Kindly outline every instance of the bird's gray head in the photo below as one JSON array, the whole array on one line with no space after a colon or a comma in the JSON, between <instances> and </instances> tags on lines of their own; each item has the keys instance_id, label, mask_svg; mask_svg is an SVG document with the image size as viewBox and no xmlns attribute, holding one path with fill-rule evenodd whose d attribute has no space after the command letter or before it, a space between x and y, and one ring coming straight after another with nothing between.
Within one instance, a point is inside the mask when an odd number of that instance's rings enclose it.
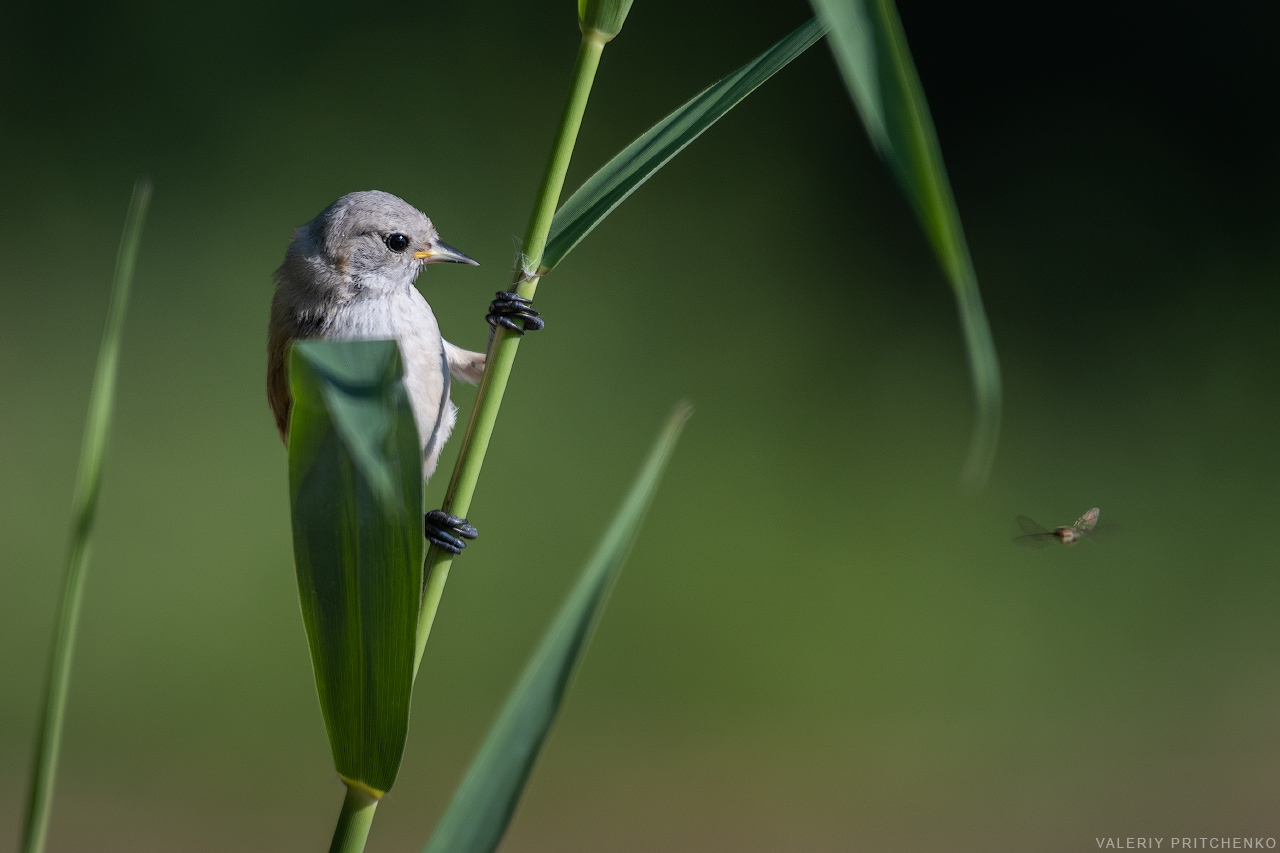
<instances>
[{"instance_id":1,"label":"bird's gray head","mask_svg":"<svg viewBox=\"0 0 1280 853\"><path fill-rule=\"evenodd\" d=\"M405 288L411 286L424 264L443 262L477 264L472 259L441 241L436 229L426 215L398 197L382 191L363 191L348 194L338 199L307 224L297 229L280 273L300 284L325 290L358 292Z\"/></svg>"}]
</instances>

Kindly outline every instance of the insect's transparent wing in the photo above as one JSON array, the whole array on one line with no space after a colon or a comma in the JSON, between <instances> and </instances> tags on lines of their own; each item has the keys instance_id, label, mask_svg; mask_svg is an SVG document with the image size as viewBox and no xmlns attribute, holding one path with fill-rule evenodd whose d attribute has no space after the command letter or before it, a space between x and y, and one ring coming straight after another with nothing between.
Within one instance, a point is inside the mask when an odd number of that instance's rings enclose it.
<instances>
[{"instance_id":1,"label":"insect's transparent wing","mask_svg":"<svg viewBox=\"0 0 1280 853\"><path fill-rule=\"evenodd\" d=\"M1073 526L1082 532L1087 533L1092 530L1097 523L1100 512L1099 508L1095 507L1090 509L1075 522Z\"/></svg>"},{"instance_id":2,"label":"insect's transparent wing","mask_svg":"<svg viewBox=\"0 0 1280 853\"><path fill-rule=\"evenodd\" d=\"M1027 548L1040 549L1049 545L1056 535L1054 532L1050 531L1028 517L1020 515L1016 517L1016 522L1025 535L1017 537L1012 540L1018 546Z\"/></svg>"},{"instance_id":3,"label":"insect's transparent wing","mask_svg":"<svg viewBox=\"0 0 1280 853\"><path fill-rule=\"evenodd\" d=\"M1016 522L1023 532L1029 536L1033 536L1041 534L1052 534L1049 530L1023 514L1016 517Z\"/></svg>"},{"instance_id":4,"label":"insect's transparent wing","mask_svg":"<svg viewBox=\"0 0 1280 853\"><path fill-rule=\"evenodd\" d=\"M1098 522L1094 528L1088 532L1088 538L1097 542L1104 543L1112 540L1119 534L1124 533L1124 528L1121 524L1111 521Z\"/></svg>"}]
</instances>

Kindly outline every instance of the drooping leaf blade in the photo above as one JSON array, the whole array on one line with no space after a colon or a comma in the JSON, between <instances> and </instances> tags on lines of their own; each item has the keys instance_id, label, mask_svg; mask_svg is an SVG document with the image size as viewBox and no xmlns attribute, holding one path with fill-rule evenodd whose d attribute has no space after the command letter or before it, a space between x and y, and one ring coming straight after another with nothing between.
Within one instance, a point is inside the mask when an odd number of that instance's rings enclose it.
<instances>
[{"instance_id":1,"label":"drooping leaf blade","mask_svg":"<svg viewBox=\"0 0 1280 853\"><path fill-rule=\"evenodd\" d=\"M400 763L408 727L417 616L424 553L422 461L418 435L402 376L401 356L394 341L314 341L295 341L290 360L290 385L294 400L289 429L289 475L295 561L301 606L320 701L336 769L347 782L379 797L391 787Z\"/></svg>"},{"instance_id":2,"label":"drooping leaf blade","mask_svg":"<svg viewBox=\"0 0 1280 853\"><path fill-rule=\"evenodd\" d=\"M40 853L44 848L53 796L78 621L112 418L124 322L143 225L151 194L151 183L145 177L135 183L118 252L108 313L93 381L72 504L72 522L63 587L40 724L30 782L22 845L23 853Z\"/></svg>"},{"instance_id":3,"label":"drooping leaf blade","mask_svg":"<svg viewBox=\"0 0 1280 853\"><path fill-rule=\"evenodd\" d=\"M541 264L542 272L550 271L588 234L621 203L662 167L766 80L801 54L820 39L826 30L815 18L803 25L752 61L708 88L660 121L611 160L584 183L555 214Z\"/></svg>"},{"instance_id":4,"label":"drooping leaf blade","mask_svg":"<svg viewBox=\"0 0 1280 853\"><path fill-rule=\"evenodd\" d=\"M892 170L913 209L954 292L962 324L976 403L975 427L961 480L975 491L984 484L993 463L1000 430L1002 395L999 363L964 234L933 123L893 0L811 0L811 5L830 29L829 42L847 87L876 150Z\"/></svg>"},{"instance_id":5,"label":"drooping leaf blade","mask_svg":"<svg viewBox=\"0 0 1280 853\"><path fill-rule=\"evenodd\" d=\"M576 662L581 656L634 541L690 410L684 403L673 412L616 516L513 690L425 848L425 853L491 853L500 843L546 735L556 715Z\"/></svg>"}]
</instances>

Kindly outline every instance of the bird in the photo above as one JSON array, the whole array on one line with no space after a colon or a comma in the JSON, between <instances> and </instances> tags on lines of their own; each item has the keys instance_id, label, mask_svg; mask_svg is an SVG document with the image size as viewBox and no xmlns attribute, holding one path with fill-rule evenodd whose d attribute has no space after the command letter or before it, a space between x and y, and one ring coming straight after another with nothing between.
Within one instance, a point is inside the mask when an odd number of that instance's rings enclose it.
<instances>
[{"instance_id":1,"label":"bird","mask_svg":"<svg viewBox=\"0 0 1280 853\"><path fill-rule=\"evenodd\" d=\"M427 263L479 263L441 240L433 222L417 208L391 193L374 190L349 193L336 200L309 222L297 228L277 271L268 332L267 396L279 432L287 447L292 400L288 380L288 357L291 341L311 338L334 340L393 339L398 342L403 364L403 381L421 441L424 484L433 475L442 449L456 423L457 409L450 399L450 378L475 384L482 378L487 355L467 350L444 341L431 307L414 284ZM543 328L544 321L528 300L510 292L498 292L485 318L492 330L502 327L519 334ZM478 533L467 520L436 510L424 514L424 534L431 543L457 555Z\"/></svg>"}]
</instances>

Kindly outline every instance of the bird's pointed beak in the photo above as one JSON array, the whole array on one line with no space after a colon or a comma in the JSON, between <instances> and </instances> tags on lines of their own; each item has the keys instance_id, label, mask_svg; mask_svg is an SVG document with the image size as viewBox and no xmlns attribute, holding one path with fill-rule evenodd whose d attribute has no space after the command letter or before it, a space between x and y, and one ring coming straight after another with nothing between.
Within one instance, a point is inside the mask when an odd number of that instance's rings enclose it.
<instances>
[{"instance_id":1,"label":"bird's pointed beak","mask_svg":"<svg viewBox=\"0 0 1280 853\"><path fill-rule=\"evenodd\" d=\"M429 250L414 252L414 257L426 263L459 263L471 265L479 265L477 261L456 249L440 241L436 241Z\"/></svg>"}]
</instances>

